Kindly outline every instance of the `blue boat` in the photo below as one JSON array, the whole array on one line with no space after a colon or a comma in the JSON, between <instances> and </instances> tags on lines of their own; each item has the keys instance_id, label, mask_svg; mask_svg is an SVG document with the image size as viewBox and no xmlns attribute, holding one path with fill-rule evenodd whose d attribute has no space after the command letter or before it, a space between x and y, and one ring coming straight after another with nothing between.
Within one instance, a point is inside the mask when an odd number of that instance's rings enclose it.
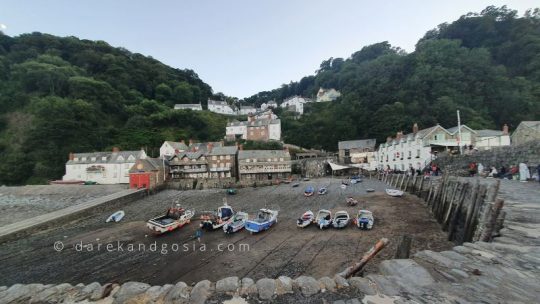
<instances>
[{"instance_id":1,"label":"blue boat","mask_svg":"<svg viewBox=\"0 0 540 304\"><path fill-rule=\"evenodd\" d=\"M309 186L305 189L304 194L307 197L311 196L313 195L315 191L314 187L310 185L311 186Z\"/></svg>"},{"instance_id":2,"label":"blue boat","mask_svg":"<svg viewBox=\"0 0 540 304\"><path fill-rule=\"evenodd\" d=\"M260 209L256 217L256 218L247 221L245 225L245 229L251 232L252 234L267 230L274 224L277 223L277 218L278 212L277 210L263 209Z\"/></svg>"}]
</instances>

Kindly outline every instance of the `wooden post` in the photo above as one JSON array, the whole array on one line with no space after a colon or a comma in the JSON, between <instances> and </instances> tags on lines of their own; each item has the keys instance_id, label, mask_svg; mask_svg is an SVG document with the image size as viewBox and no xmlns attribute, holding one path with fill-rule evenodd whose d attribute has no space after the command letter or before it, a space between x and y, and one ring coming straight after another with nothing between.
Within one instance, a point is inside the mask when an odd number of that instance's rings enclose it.
<instances>
[{"instance_id":1,"label":"wooden post","mask_svg":"<svg viewBox=\"0 0 540 304\"><path fill-rule=\"evenodd\" d=\"M466 241L467 233L470 229L471 223L472 225L473 216L473 212L476 205L479 197L480 195L480 185L479 180L475 180L475 185L473 189L472 198L469 205L468 204L467 208L464 227L464 241Z\"/></svg>"},{"instance_id":2,"label":"wooden post","mask_svg":"<svg viewBox=\"0 0 540 304\"><path fill-rule=\"evenodd\" d=\"M422 174L420 177L421 181L420 179L420 184L417 194L420 198L421 197L424 181L424 177Z\"/></svg>"},{"instance_id":3,"label":"wooden post","mask_svg":"<svg viewBox=\"0 0 540 304\"><path fill-rule=\"evenodd\" d=\"M363 267L375 256L388 244L388 239L386 238L382 238L372 247L371 247L369 251L365 253L359 263L355 263L355 264L349 267L342 272L337 274L340 276L347 278L362 270Z\"/></svg>"},{"instance_id":4,"label":"wooden post","mask_svg":"<svg viewBox=\"0 0 540 304\"><path fill-rule=\"evenodd\" d=\"M409 258L411 245L412 239L410 235L402 235L400 238L399 242L394 258L397 259L405 259Z\"/></svg>"},{"instance_id":5,"label":"wooden post","mask_svg":"<svg viewBox=\"0 0 540 304\"><path fill-rule=\"evenodd\" d=\"M448 234L448 240L453 242L454 238L455 230L457 223L459 217L461 213L461 209L468 192L469 185L468 183L464 185L464 190L463 188L462 194L450 221L449 223Z\"/></svg>"},{"instance_id":6,"label":"wooden post","mask_svg":"<svg viewBox=\"0 0 540 304\"><path fill-rule=\"evenodd\" d=\"M486 222L480 237L480 241L490 242L495 231L496 223L499 216L500 212L504 205L504 200L500 199L496 199L496 200L490 207L486 212L488 212L486 218L487 216L488 221Z\"/></svg>"},{"instance_id":7,"label":"wooden post","mask_svg":"<svg viewBox=\"0 0 540 304\"><path fill-rule=\"evenodd\" d=\"M485 186L481 186L478 194L473 206L471 219L467 226L465 230L464 241L468 242L472 241L473 236L474 232L476 229L478 221L478 214L480 209L483 205L486 197L487 189Z\"/></svg>"}]
</instances>

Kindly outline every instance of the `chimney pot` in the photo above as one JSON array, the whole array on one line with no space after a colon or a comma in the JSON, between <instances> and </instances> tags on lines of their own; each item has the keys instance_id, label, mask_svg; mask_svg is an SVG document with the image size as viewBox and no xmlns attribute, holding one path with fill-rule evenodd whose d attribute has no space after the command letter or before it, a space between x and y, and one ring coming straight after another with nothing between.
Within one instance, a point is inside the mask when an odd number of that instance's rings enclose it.
<instances>
[{"instance_id":1,"label":"chimney pot","mask_svg":"<svg viewBox=\"0 0 540 304\"><path fill-rule=\"evenodd\" d=\"M211 152L213 148L213 144L212 143L208 143L207 146L208 153L209 152Z\"/></svg>"},{"instance_id":2,"label":"chimney pot","mask_svg":"<svg viewBox=\"0 0 540 304\"><path fill-rule=\"evenodd\" d=\"M506 135L510 134L509 133L509 128L507 124L504 124L503 128L502 131L503 129L503 134Z\"/></svg>"}]
</instances>

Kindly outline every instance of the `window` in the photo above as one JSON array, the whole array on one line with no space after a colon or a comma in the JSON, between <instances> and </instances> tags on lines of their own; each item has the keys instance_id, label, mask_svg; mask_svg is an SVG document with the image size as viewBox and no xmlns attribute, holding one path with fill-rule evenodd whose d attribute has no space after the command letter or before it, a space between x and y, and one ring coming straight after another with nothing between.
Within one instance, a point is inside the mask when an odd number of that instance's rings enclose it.
<instances>
[{"instance_id":1,"label":"window","mask_svg":"<svg viewBox=\"0 0 540 304\"><path fill-rule=\"evenodd\" d=\"M96 161L96 157L91 157L91 161Z\"/></svg>"},{"instance_id":2,"label":"window","mask_svg":"<svg viewBox=\"0 0 540 304\"><path fill-rule=\"evenodd\" d=\"M106 157L102 157L102 161L106 161L108 159Z\"/></svg>"},{"instance_id":3,"label":"window","mask_svg":"<svg viewBox=\"0 0 540 304\"><path fill-rule=\"evenodd\" d=\"M284 161L284 158L282 158L278 159L282 162Z\"/></svg>"},{"instance_id":4,"label":"window","mask_svg":"<svg viewBox=\"0 0 540 304\"><path fill-rule=\"evenodd\" d=\"M415 157L419 158L420 156L420 149L417 149L417 156Z\"/></svg>"},{"instance_id":5,"label":"window","mask_svg":"<svg viewBox=\"0 0 540 304\"><path fill-rule=\"evenodd\" d=\"M230 160L230 155L226 155L225 159L226 157L226 160Z\"/></svg>"},{"instance_id":6,"label":"window","mask_svg":"<svg viewBox=\"0 0 540 304\"><path fill-rule=\"evenodd\" d=\"M79 161L79 159L80 158L76 157L75 156L74 161Z\"/></svg>"},{"instance_id":7,"label":"window","mask_svg":"<svg viewBox=\"0 0 540 304\"><path fill-rule=\"evenodd\" d=\"M129 169L130 165L126 163L124 166L125 169Z\"/></svg>"},{"instance_id":8,"label":"window","mask_svg":"<svg viewBox=\"0 0 540 304\"><path fill-rule=\"evenodd\" d=\"M86 161L86 157L82 157L82 161Z\"/></svg>"},{"instance_id":9,"label":"window","mask_svg":"<svg viewBox=\"0 0 540 304\"><path fill-rule=\"evenodd\" d=\"M217 156L212 156L212 160L217 160Z\"/></svg>"}]
</instances>

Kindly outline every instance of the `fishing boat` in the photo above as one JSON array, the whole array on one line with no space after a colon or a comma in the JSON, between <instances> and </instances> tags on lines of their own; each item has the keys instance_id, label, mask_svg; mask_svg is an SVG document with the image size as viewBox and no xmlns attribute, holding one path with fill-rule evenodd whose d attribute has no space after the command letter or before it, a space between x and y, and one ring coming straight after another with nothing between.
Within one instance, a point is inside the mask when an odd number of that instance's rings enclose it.
<instances>
[{"instance_id":1,"label":"fishing boat","mask_svg":"<svg viewBox=\"0 0 540 304\"><path fill-rule=\"evenodd\" d=\"M315 192L314 188L313 186L309 186L305 189L304 194L304 196L308 197L312 196Z\"/></svg>"},{"instance_id":2,"label":"fishing boat","mask_svg":"<svg viewBox=\"0 0 540 304\"><path fill-rule=\"evenodd\" d=\"M320 209L322 210L319 210L315 219L315 223L319 226L320 229L327 228L331 225L332 221L332 215L331 211L324 209Z\"/></svg>"},{"instance_id":3,"label":"fishing boat","mask_svg":"<svg viewBox=\"0 0 540 304\"><path fill-rule=\"evenodd\" d=\"M296 182L292 184L292 187L299 187L300 183Z\"/></svg>"},{"instance_id":4,"label":"fishing boat","mask_svg":"<svg viewBox=\"0 0 540 304\"><path fill-rule=\"evenodd\" d=\"M247 221L245 225L246 230L250 231L252 234L267 230L274 224L278 222L277 221L278 211L264 208L260 209L256 217L256 218Z\"/></svg>"},{"instance_id":5,"label":"fishing boat","mask_svg":"<svg viewBox=\"0 0 540 304\"><path fill-rule=\"evenodd\" d=\"M301 228L303 228L311 224L313 221L315 217L313 212L310 210L306 212L297 220L297 226Z\"/></svg>"},{"instance_id":6,"label":"fishing boat","mask_svg":"<svg viewBox=\"0 0 540 304\"><path fill-rule=\"evenodd\" d=\"M114 213L106 219L106 221L107 223L112 221L113 222L118 222L122 220L125 215L125 212L121 210Z\"/></svg>"},{"instance_id":7,"label":"fishing boat","mask_svg":"<svg viewBox=\"0 0 540 304\"><path fill-rule=\"evenodd\" d=\"M346 200L347 205L350 206L356 206L358 204L358 200L357 200L352 197L347 197Z\"/></svg>"},{"instance_id":8,"label":"fishing boat","mask_svg":"<svg viewBox=\"0 0 540 304\"><path fill-rule=\"evenodd\" d=\"M350 179L351 184L354 184L362 182L362 180L360 176L352 176Z\"/></svg>"},{"instance_id":9,"label":"fishing boat","mask_svg":"<svg viewBox=\"0 0 540 304\"><path fill-rule=\"evenodd\" d=\"M340 184L341 189L345 190L347 187L347 185L342 183L341 186Z\"/></svg>"},{"instance_id":10,"label":"fishing boat","mask_svg":"<svg viewBox=\"0 0 540 304\"><path fill-rule=\"evenodd\" d=\"M309 177L305 177L304 179L303 177L303 181L310 181L310 178Z\"/></svg>"},{"instance_id":11,"label":"fishing boat","mask_svg":"<svg viewBox=\"0 0 540 304\"><path fill-rule=\"evenodd\" d=\"M223 226L223 229L225 233L230 234L234 233L244 228L246 223L248 219L248 213L244 212L237 212L233 217L231 221L227 223Z\"/></svg>"},{"instance_id":12,"label":"fishing boat","mask_svg":"<svg viewBox=\"0 0 540 304\"><path fill-rule=\"evenodd\" d=\"M225 202L224 205L218 208L216 212L205 212L205 214L201 215L201 222L200 227L207 230L215 230L221 228L232 220L234 212L232 208Z\"/></svg>"},{"instance_id":13,"label":"fishing boat","mask_svg":"<svg viewBox=\"0 0 540 304\"><path fill-rule=\"evenodd\" d=\"M376 190L372 188L368 188L367 187L366 192L373 192Z\"/></svg>"},{"instance_id":14,"label":"fishing boat","mask_svg":"<svg viewBox=\"0 0 540 304\"><path fill-rule=\"evenodd\" d=\"M387 189L385 190L387 194L393 197L399 197L403 196L404 192L396 189Z\"/></svg>"},{"instance_id":15,"label":"fishing boat","mask_svg":"<svg viewBox=\"0 0 540 304\"><path fill-rule=\"evenodd\" d=\"M227 190L227 194L230 195L236 195L237 193L237 189L233 188L228 188Z\"/></svg>"},{"instance_id":16,"label":"fishing boat","mask_svg":"<svg viewBox=\"0 0 540 304\"><path fill-rule=\"evenodd\" d=\"M374 222L374 220L372 212L367 210L359 210L357 215L355 219L354 218L354 223L359 229L366 230L371 230L373 226Z\"/></svg>"},{"instance_id":17,"label":"fishing boat","mask_svg":"<svg viewBox=\"0 0 540 304\"><path fill-rule=\"evenodd\" d=\"M339 211L335 213L332 223L332 225L334 228L338 228L338 229L347 227L349 223L350 219L350 217L347 211Z\"/></svg>"},{"instance_id":18,"label":"fishing boat","mask_svg":"<svg viewBox=\"0 0 540 304\"><path fill-rule=\"evenodd\" d=\"M326 195L327 193L327 188L325 187L321 187L318 191L318 195Z\"/></svg>"},{"instance_id":19,"label":"fishing boat","mask_svg":"<svg viewBox=\"0 0 540 304\"><path fill-rule=\"evenodd\" d=\"M187 210L183 208L177 203L176 206L168 209L166 213L157 217L148 220L147 224L147 228L151 230L154 234L161 234L175 230L182 227L190 222L195 213L195 210Z\"/></svg>"}]
</instances>

